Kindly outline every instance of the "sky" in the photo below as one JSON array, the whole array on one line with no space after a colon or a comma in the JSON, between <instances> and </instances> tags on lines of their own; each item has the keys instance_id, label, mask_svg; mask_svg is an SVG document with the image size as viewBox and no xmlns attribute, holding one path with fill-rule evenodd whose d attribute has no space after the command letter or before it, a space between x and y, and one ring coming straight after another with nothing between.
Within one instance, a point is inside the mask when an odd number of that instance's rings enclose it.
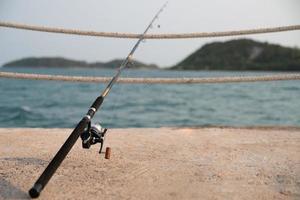
<instances>
[{"instance_id":1,"label":"sky","mask_svg":"<svg viewBox=\"0 0 300 200\"><path fill-rule=\"evenodd\" d=\"M158 9L163 5L165 1L159 0L144 1L140 0L128 0L124 1L108 0L87 0L83 1L75 0L0 0L0 21L4 21L63 28L113 32L142 33ZM300 24L300 0L294 0L208 0L170 0L167 7L156 22L154 28L148 33L175 33L225 31L256 28L270 27ZM105 62L118 58L124 58L137 40L127 39L117 39L94 37L87 37L11 29L0 27L0 66L7 62L24 57L58 56L91 62L101 61ZM206 43L242 38L250 38L260 41L274 43L292 47L300 47L300 31L274 33L237 37L206 38L171 40L148 40L139 47L133 58L143 62L157 64L162 67L172 66L180 61Z\"/></svg>"}]
</instances>

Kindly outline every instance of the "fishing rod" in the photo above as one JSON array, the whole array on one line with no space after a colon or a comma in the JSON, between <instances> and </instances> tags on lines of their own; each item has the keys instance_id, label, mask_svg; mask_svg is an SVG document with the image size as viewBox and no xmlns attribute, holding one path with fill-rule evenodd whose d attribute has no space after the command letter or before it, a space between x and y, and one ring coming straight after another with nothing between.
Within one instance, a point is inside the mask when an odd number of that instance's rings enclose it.
<instances>
[{"instance_id":1,"label":"fishing rod","mask_svg":"<svg viewBox=\"0 0 300 200\"><path fill-rule=\"evenodd\" d=\"M155 21L166 6L167 1L159 10L149 24L145 30L140 36L138 40L128 55L121 64L113 78L110 81L100 96L98 96L91 106L86 114L77 125L72 132L65 142L42 173L33 186L29 191L29 195L33 198L37 198L40 194L43 189L51 178L66 156L74 145L79 137L81 136L83 148L88 148L92 145L97 143L101 143L101 145L99 153L101 153L102 148L105 134L108 129L103 129L100 125L96 126L91 126L91 120L95 114L102 104L106 96L107 96L118 79L123 69L125 69L132 60L132 57L139 45L144 39L145 35L152 26Z\"/></svg>"}]
</instances>

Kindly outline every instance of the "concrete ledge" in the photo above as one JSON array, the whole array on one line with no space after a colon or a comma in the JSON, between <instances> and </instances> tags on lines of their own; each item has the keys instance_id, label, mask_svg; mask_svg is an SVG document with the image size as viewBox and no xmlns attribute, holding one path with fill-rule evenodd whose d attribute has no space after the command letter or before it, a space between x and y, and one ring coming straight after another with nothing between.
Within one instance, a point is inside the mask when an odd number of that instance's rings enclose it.
<instances>
[{"instance_id":1,"label":"concrete ledge","mask_svg":"<svg viewBox=\"0 0 300 200\"><path fill-rule=\"evenodd\" d=\"M82 149L79 140L41 194L40 199L250 199L300 199L300 128L246 128L213 127L209 128L143 128L113 129L109 130L105 146L112 147L111 160L104 159L104 154L98 155L98 146L94 146L88 150ZM71 132L71 129L56 129L0 128L0 199L29 199L27 192Z\"/></svg>"}]
</instances>

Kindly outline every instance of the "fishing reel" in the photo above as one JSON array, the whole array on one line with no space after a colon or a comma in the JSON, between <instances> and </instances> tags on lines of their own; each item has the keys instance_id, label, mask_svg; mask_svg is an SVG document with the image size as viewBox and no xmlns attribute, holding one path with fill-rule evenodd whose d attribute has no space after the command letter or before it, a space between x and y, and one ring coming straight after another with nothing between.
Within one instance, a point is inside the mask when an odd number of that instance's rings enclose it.
<instances>
[{"instance_id":1,"label":"fishing reel","mask_svg":"<svg viewBox=\"0 0 300 200\"><path fill-rule=\"evenodd\" d=\"M86 149L89 149L91 146L92 145L99 143L100 143L100 148L99 153L103 152L102 151L104 141L107 130L106 128L102 128L100 124L99 123L95 124L91 124L91 122L89 122L83 133L81 135L82 143L82 147Z\"/></svg>"}]
</instances>

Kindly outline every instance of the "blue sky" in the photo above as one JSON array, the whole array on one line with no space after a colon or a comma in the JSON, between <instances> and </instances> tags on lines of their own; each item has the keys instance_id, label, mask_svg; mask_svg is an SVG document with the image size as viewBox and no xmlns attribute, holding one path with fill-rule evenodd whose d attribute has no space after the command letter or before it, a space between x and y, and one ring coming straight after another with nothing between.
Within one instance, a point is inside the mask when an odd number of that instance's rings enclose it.
<instances>
[{"instance_id":1,"label":"blue sky","mask_svg":"<svg viewBox=\"0 0 300 200\"><path fill-rule=\"evenodd\" d=\"M157 0L148 1L134 0L119 1L113 0L88 0L84 1L74 0L38 0L28 0L24 1L16 0L0 0L0 21L5 21L57 27L113 32L131 32L138 33L143 31L155 13L165 1ZM169 0L169 4L156 23L161 27L152 29L150 33L166 33L199 32L221 31L290 25L300 24L300 0L245 0L241 1L233 0L185 0ZM0 65L11 60L29 56L61 56L78 60L95 61L108 61L112 59L126 57L136 40L71 36L47 33L42 33L4 28L0 28L0 42L1 48ZM163 66L169 66L175 64L206 43L234 39L241 37L223 37L219 38L172 40L149 40L141 45L134 58L147 63L153 63ZM289 46L300 46L300 31L287 32L248 36L247 38Z\"/></svg>"}]
</instances>

